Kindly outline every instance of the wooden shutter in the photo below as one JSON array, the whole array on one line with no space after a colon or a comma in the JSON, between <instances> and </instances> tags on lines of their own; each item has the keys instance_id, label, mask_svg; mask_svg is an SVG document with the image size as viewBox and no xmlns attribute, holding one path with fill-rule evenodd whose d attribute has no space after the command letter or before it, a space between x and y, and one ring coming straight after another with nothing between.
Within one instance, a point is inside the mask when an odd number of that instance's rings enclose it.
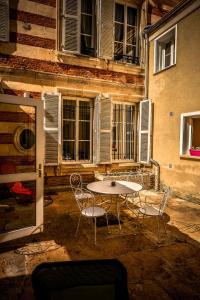
<instances>
[{"instance_id":1,"label":"wooden shutter","mask_svg":"<svg viewBox=\"0 0 200 300\"><path fill-rule=\"evenodd\" d=\"M111 144L112 140L111 119L111 112L112 114L111 107L111 101L110 97L103 95L101 96L100 105L100 163L111 163Z\"/></svg>"},{"instance_id":2,"label":"wooden shutter","mask_svg":"<svg viewBox=\"0 0 200 300\"><path fill-rule=\"evenodd\" d=\"M98 164L99 162L99 153L100 149L99 146L100 140L99 140L100 122L100 97L99 95L95 98L94 105L94 110L93 127L93 163Z\"/></svg>"},{"instance_id":3,"label":"wooden shutter","mask_svg":"<svg viewBox=\"0 0 200 300\"><path fill-rule=\"evenodd\" d=\"M144 100L140 102L140 113L139 132L139 161L143 163L149 163L151 147L151 101L149 100Z\"/></svg>"},{"instance_id":4,"label":"wooden shutter","mask_svg":"<svg viewBox=\"0 0 200 300\"><path fill-rule=\"evenodd\" d=\"M5 41L3 42L9 41L9 0L0 0L0 41Z\"/></svg>"},{"instance_id":5,"label":"wooden shutter","mask_svg":"<svg viewBox=\"0 0 200 300\"><path fill-rule=\"evenodd\" d=\"M100 27L101 25L100 34L100 51L99 56L104 58L111 59L113 58L114 48L114 0L101 0L101 6Z\"/></svg>"},{"instance_id":6,"label":"wooden shutter","mask_svg":"<svg viewBox=\"0 0 200 300\"><path fill-rule=\"evenodd\" d=\"M58 165L59 161L59 148L61 143L60 139L61 133L61 128L60 124L61 116L61 107L60 94L58 93L45 93L43 94L44 106L45 117L44 119L45 141L45 164L48 165Z\"/></svg>"},{"instance_id":7,"label":"wooden shutter","mask_svg":"<svg viewBox=\"0 0 200 300\"><path fill-rule=\"evenodd\" d=\"M62 44L63 49L72 53L80 53L80 0L63 0L63 46Z\"/></svg>"}]
</instances>

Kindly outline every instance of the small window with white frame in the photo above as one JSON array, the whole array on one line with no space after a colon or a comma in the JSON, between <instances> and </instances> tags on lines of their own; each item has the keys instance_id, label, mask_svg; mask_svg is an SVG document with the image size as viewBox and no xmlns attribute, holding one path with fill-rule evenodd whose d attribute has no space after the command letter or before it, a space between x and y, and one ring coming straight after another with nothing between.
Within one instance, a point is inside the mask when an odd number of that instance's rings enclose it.
<instances>
[{"instance_id":1,"label":"small window with white frame","mask_svg":"<svg viewBox=\"0 0 200 300\"><path fill-rule=\"evenodd\" d=\"M176 61L176 38L177 26L175 26L169 30L161 35L155 39L154 44L154 73L156 73L160 71L168 68L171 66L175 65Z\"/></svg>"},{"instance_id":2,"label":"small window with white frame","mask_svg":"<svg viewBox=\"0 0 200 300\"><path fill-rule=\"evenodd\" d=\"M63 100L62 125L62 160L68 162L86 162L91 161L92 149L92 124L93 104L91 100L85 99L74 99L69 97Z\"/></svg>"},{"instance_id":3,"label":"small window with white frame","mask_svg":"<svg viewBox=\"0 0 200 300\"><path fill-rule=\"evenodd\" d=\"M185 113L181 114L180 137L180 155L193 156L199 156L200 159L200 111L198 111L196 112Z\"/></svg>"}]
</instances>

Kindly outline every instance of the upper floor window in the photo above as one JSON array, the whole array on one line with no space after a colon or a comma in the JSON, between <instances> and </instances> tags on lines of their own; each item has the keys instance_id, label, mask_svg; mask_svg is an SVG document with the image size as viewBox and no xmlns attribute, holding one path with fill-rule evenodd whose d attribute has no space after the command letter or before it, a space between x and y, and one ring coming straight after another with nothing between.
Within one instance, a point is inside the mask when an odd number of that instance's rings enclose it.
<instances>
[{"instance_id":1,"label":"upper floor window","mask_svg":"<svg viewBox=\"0 0 200 300\"><path fill-rule=\"evenodd\" d=\"M95 33L96 29L95 24L95 13L94 15L95 0L63 0L62 29L62 50L73 53L79 53L92 56L95 56L95 38L96 34Z\"/></svg>"},{"instance_id":2,"label":"upper floor window","mask_svg":"<svg viewBox=\"0 0 200 300\"><path fill-rule=\"evenodd\" d=\"M116 3L115 6L115 16L114 23L115 31L114 38L115 36L114 45L114 59L117 60L133 63L138 63L138 48L137 44L138 40L137 35L138 35L137 24L137 9L126 5Z\"/></svg>"},{"instance_id":3,"label":"upper floor window","mask_svg":"<svg viewBox=\"0 0 200 300\"><path fill-rule=\"evenodd\" d=\"M154 72L158 72L167 68L175 64L176 62L176 27L173 27L165 33L160 36L156 39L155 38L154 47L155 55L154 68Z\"/></svg>"},{"instance_id":4,"label":"upper floor window","mask_svg":"<svg viewBox=\"0 0 200 300\"><path fill-rule=\"evenodd\" d=\"M62 156L63 160L70 161L91 161L92 143L92 102L86 99L84 100L79 100L63 99L63 117L62 124L63 122L62 139Z\"/></svg>"},{"instance_id":5,"label":"upper floor window","mask_svg":"<svg viewBox=\"0 0 200 300\"><path fill-rule=\"evenodd\" d=\"M135 133L135 106L133 105L117 104L113 104L113 110L112 133L112 159L115 160L133 160L134 158Z\"/></svg>"}]
</instances>

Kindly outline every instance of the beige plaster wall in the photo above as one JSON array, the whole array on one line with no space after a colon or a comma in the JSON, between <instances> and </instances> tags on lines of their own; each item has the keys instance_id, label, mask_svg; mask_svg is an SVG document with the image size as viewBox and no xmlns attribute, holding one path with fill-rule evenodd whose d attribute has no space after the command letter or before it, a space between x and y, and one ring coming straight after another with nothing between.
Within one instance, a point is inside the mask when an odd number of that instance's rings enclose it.
<instances>
[{"instance_id":1,"label":"beige plaster wall","mask_svg":"<svg viewBox=\"0 0 200 300\"><path fill-rule=\"evenodd\" d=\"M157 160L161 167L161 180L166 184L171 186L174 190L184 194L196 194L200 195L200 159L181 158L179 154L180 141L180 117L181 113L200 111L200 88L199 90L200 81L200 9L199 9L178 22L177 27L177 58L176 65L155 75L153 74L154 54L154 42L150 41L149 96L153 103L154 107L153 138L153 159ZM169 112L172 112L172 116L170 116Z\"/></svg>"}]
</instances>

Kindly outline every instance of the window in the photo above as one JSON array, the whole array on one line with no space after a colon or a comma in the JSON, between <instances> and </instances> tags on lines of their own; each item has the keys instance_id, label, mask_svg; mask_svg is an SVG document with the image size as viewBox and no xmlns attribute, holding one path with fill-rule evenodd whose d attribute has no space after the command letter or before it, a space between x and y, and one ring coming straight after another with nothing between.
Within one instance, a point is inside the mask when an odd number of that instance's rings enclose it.
<instances>
[{"instance_id":1,"label":"window","mask_svg":"<svg viewBox=\"0 0 200 300\"><path fill-rule=\"evenodd\" d=\"M79 53L92 56L95 56L95 38L96 34L95 33L96 29L95 24L95 13L94 15L95 0L63 0L63 26L62 45L62 49L69 52L74 53Z\"/></svg>"},{"instance_id":2,"label":"window","mask_svg":"<svg viewBox=\"0 0 200 300\"><path fill-rule=\"evenodd\" d=\"M134 158L134 147L135 141L134 143L135 131L135 108L133 105L117 104L113 104L113 110L112 133L112 159L115 160L133 160Z\"/></svg>"},{"instance_id":3,"label":"window","mask_svg":"<svg viewBox=\"0 0 200 300\"><path fill-rule=\"evenodd\" d=\"M137 9L129 6L116 3L115 6L115 19L114 23L115 31L114 52L114 56L115 60L128 62L133 63L138 63L137 50Z\"/></svg>"},{"instance_id":4,"label":"window","mask_svg":"<svg viewBox=\"0 0 200 300\"><path fill-rule=\"evenodd\" d=\"M180 137L180 155L200 156L200 111L196 112L188 113L181 114L181 118Z\"/></svg>"},{"instance_id":5,"label":"window","mask_svg":"<svg viewBox=\"0 0 200 300\"><path fill-rule=\"evenodd\" d=\"M0 41L7 42L9 41L9 0L1 0L0 3L0 18L1 22L0 31Z\"/></svg>"},{"instance_id":6,"label":"window","mask_svg":"<svg viewBox=\"0 0 200 300\"><path fill-rule=\"evenodd\" d=\"M63 160L70 161L91 161L91 148L92 142L91 144L92 126L92 102L88 100L73 100L63 99L63 122L62 145L62 156Z\"/></svg>"},{"instance_id":7,"label":"window","mask_svg":"<svg viewBox=\"0 0 200 300\"><path fill-rule=\"evenodd\" d=\"M175 64L176 62L176 26L171 29L157 38L154 43L155 57L154 68L154 72L158 72L167 68Z\"/></svg>"}]
</instances>

